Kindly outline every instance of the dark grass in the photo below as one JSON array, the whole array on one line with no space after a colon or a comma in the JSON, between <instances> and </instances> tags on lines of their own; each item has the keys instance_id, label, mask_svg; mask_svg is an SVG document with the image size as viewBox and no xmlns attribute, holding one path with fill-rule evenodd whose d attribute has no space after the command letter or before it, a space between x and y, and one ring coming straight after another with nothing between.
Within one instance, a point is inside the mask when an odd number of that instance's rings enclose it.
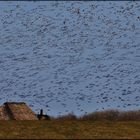
<instances>
[{"instance_id":1,"label":"dark grass","mask_svg":"<svg viewBox=\"0 0 140 140\"><path fill-rule=\"evenodd\" d=\"M71 120L53 120L49 121L0 121L0 138L3 139L98 139L102 138L107 139L140 139L140 121L120 121L122 122L117 121L113 122L114 121L97 121Z\"/></svg>"}]
</instances>

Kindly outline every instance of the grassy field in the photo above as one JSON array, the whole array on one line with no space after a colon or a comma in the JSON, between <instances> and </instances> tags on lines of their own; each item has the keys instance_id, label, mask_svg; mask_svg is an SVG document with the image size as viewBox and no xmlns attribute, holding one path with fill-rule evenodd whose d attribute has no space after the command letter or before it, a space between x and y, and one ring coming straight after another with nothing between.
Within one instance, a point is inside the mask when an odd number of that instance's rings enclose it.
<instances>
[{"instance_id":1,"label":"grassy field","mask_svg":"<svg viewBox=\"0 0 140 140\"><path fill-rule=\"evenodd\" d=\"M94 139L101 138L112 138L135 139L140 139L140 121L127 121L119 122L103 121L99 121L93 122L95 121L72 120L74 121L67 120L63 121L59 120L52 120L50 121L0 121L0 138L4 138L21 139L21 138L28 139L32 138L35 139L49 138L54 139L68 139L66 138L73 139L82 139L82 138L86 139L90 138Z\"/></svg>"}]
</instances>

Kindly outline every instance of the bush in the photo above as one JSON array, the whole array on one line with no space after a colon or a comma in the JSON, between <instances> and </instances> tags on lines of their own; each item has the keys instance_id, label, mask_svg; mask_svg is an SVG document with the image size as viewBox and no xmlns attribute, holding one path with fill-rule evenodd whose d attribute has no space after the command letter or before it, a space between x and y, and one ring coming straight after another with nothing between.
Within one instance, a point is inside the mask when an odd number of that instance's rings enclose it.
<instances>
[{"instance_id":1,"label":"bush","mask_svg":"<svg viewBox=\"0 0 140 140\"><path fill-rule=\"evenodd\" d=\"M53 119L58 120L83 120L87 121L85 120L89 121L87 120L96 121L105 121L103 120L112 121L140 121L140 110L134 111L126 111L110 110L105 110L107 111L102 111L96 112L98 111L91 113L78 117L72 113L66 114L68 115L58 116L57 118L53 118L52 116L52 121Z\"/></svg>"},{"instance_id":2,"label":"bush","mask_svg":"<svg viewBox=\"0 0 140 140\"><path fill-rule=\"evenodd\" d=\"M111 110L107 110L105 111L95 112L85 115L81 116L80 119L81 120L86 120L99 121L103 120L114 121L140 121L140 110L136 111L125 111Z\"/></svg>"},{"instance_id":3,"label":"bush","mask_svg":"<svg viewBox=\"0 0 140 140\"><path fill-rule=\"evenodd\" d=\"M122 120L131 121L135 120L136 121L140 121L140 110L136 111L130 111L124 112L120 112L120 114L118 119L121 121Z\"/></svg>"},{"instance_id":4,"label":"bush","mask_svg":"<svg viewBox=\"0 0 140 140\"><path fill-rule=\"evenodd\" d=\"M91 120L95 121L102 120L108 120L112 121L113 120L117 120L118 118L119 111L115 110L108 110L106 111L94 112L83 116L79 118L82 120Z\"/></svg>"}]
</instances>

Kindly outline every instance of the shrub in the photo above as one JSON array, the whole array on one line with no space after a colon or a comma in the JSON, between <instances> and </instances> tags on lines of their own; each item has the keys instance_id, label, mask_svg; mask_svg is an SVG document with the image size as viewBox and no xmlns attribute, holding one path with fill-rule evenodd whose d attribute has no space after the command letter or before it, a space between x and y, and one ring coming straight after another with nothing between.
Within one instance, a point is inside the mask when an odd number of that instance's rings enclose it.
<instances>
[{"instance_id":1,"label":"shrub","mask_svg":"<svg viewBox=\"0 0 140 140\"><path fill-rule=\"evenodd\" d=\"M121 122L121 120L124 121L122 120L130 121L134 121L132 120L139 121L140 121L140 110L136 111L130 111L124 112L120 112L120 114L118 118Z\"/></svg>"},{"instance_id":2,"label":"shrub","mask_svg":"<svg viewBox=\"0 0 140 140\"><path fill-rule=\"evenodd\" d=\"M80 118L80 119L85 120L91 120L95 121L104 120L108 120L112 121L113 120L117 120L118 118L119 111L115 110L108 110L106 111L94 112L83 116L81 117Z\"/></svg>"},{"instance_id":3,"label":"shrub","mask_svg":"<svg viewBox=\"0 0 140 140\"><path fill-rule=\"evenodd\" d=\"M111 110L107 110L105 111L95 112L85 115L81 116L80 119L81 120L88 120L99 121L103 120L116 121L140 121L140 110L136 111L125 111Z\"/></svg>"},{"instance_id":4,"label":"shrub","mask_svg":"<svg viewBox=\"0 0 140 140\"><path fill-rule=\"evenodd\" d=\"M52 116L52 121L53 119L58 120L83 120L87 121L85 120L89 121L87 120L96 121L105 121L103 120L112 121L140 121L140 110L134 111L121 111L115 110L111 109L113 110L100 111L91 113L78 117L75 115L73 114L75 113L70 113L66 115L58 116L57 118L53 118Z\"/></svg>"}]
</instances>

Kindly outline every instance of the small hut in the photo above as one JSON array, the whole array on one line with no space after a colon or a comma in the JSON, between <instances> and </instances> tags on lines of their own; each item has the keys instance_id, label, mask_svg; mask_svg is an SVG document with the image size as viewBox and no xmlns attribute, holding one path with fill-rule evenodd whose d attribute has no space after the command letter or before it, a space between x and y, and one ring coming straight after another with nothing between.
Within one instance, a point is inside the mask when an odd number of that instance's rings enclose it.
<instances>
[{"instance_id":1,"label":"small hut","mask_svg":"<svg viewBox=\"0 0 140 140\"><path fill-rule=\"evenodd\" d=\"M5 103L3 104L5 105L0 106L0 120L38 120L37 116L36 115L26 104L27 103L21 102L16 103L18 102L7 102Z\"/></svg>"}]
</instances>

